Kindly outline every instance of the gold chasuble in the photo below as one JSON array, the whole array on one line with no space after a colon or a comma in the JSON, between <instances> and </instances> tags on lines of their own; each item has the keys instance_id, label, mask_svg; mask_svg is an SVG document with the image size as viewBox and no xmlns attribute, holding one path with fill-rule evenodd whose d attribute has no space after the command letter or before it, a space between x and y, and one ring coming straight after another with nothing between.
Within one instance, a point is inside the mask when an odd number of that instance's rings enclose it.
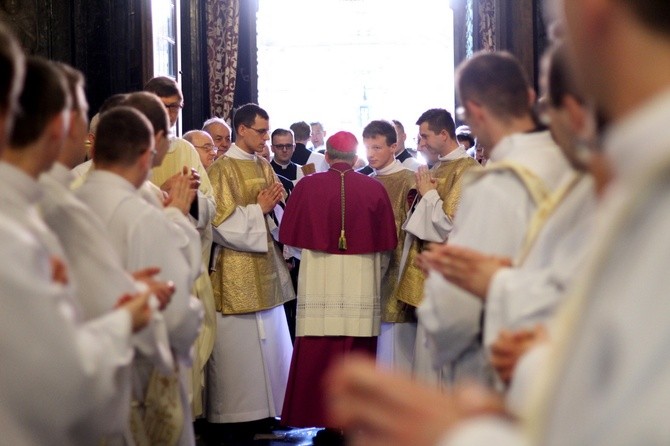
<instances>
[{"instance_id":1,"label":"gold chasuble","mask_svg":"<svg viewBox=\"0 0 670 446\"><path fill-rule=\"evenodd\" d=\"M269 309L295 298L286 264L268 229L267 232L268 252L261 253L238 251L220 245L214 262L216 270L211 274L216 309L224 315L248 313ZM242 160L224 157L215 162L216 168L208 170L217 206L217 210L212 224L217 227L233 214L237 206L245 206L256 203L259 192L277 181L271 165L263 159L258 157L254 160Z\"/></svg>"},{"instance_id":2,"label":"gold chasuble","mask_svg":"<svg viewBox=\"0 0 670 446\"><path fill-rule=\"evenodd\" d=\"M469 156L447 161L439 161L431 170L431 176L437 180L437 192L443 203L442 207L445 214L453 221L461 196L463 178L465 173L472 170L483 170L478 162ZM412 236L412 245L409 250L408 254L395 295L396 299L417 308L423 299L423 291L425 278L423 273L416 265L416 258L423 247L423 241Z\"/></svg>"},{"instance_id":3,"label":"gold chasuble","mask_svg":"<svg viewBox=\"0 0 670 446\"><path fill-rule=\"evenodd\" d=\"M371 176L381 182L387 192L393 208L398 243L392 254L386 274L382 279L381 290L381 322L399 323L416 321L413 307L404 302L398 300L396 296L396 289L398 288L401 262L405 240L403 226L413 203L416 191L414 172L404 168L397 172L386 175L373 175Z\"/></svg>"}]
</instances>

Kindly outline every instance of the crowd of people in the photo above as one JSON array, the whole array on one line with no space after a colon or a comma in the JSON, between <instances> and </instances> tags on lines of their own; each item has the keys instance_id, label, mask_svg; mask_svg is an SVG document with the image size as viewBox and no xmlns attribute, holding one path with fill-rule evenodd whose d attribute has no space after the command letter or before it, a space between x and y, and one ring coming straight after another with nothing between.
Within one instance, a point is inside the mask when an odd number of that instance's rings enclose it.
<instances>
[{"instance_id":1,"label":"crowd of people","mask_svg":"<svg viewBox=\"0 0 670 446\"><path fill-rule=\"evenodd\" d=\"M0 25L0 247L5 261L0 273L0 424L3 444L195 445L194 419L208 420L213 437L289 427L321 427L314 444L456 446L467 445L662 445L670 441L665 420L669 327L665 318L668 194L670 133L662 129L670 119L670 6L659 0L555 0L551 46L542 58L539 93L534 91L517 59L505 52L479 52L457 67L456 86L460 104L455 117L443 107L417 113L417 149L427 164L416 160L401 121L379 119L367 123L360 137L344 130L329 135L322 123L298 121L287 128L271 128L269 112L253 103L237 108L230 124L215 116L179 138L171 134L185 101L178 84L168 77L153 77L142 91L110 96L89 124L84 75L71 66L23 54L11 32ZM359 145L365 147L366 161L358 160Z\"/></svg>"}]
</instances>

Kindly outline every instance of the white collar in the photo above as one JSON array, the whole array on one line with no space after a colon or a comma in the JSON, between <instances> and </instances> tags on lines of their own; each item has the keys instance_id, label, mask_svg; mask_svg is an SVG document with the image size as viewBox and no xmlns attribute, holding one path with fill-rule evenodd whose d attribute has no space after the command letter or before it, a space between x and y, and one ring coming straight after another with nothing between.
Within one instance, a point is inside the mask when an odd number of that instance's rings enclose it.
<instances>
[{"instance_id":1,"label":"white collar","mask_svg":"<svg viewBox=\"0 0 670 446\"><path fill-rule=\"evenodd\" d=\"M549 131L538 131L540 132L522 133L515 133L502 138L491 151L490 162L495 162L516 157L519 152L524 152L526 148L529 148L546 145L548 141L552 141ZM522 153L520 156L525 157Z\"/></svg>"},{"instance_id":2,"label":"white collar","mask_svg":"<svg viewBox=\"0 0 670 446\"><path fill-rule=\"evenodd\" d=\"M403 170L407 170L398 160L394 159L394 161L387 166L379 170L374 170L375 175L380 176L388 175L396 173Z\"/></svg>"},{"instance_id":3,"label":"white collar","mask_svg":"<svg viewBox=\"0 0 670 446\"><path fill-rule=\"evenodd\" d=\"M465 157L469 156L466 151L464 147L465 146L459 145L458 147L449 153L443 156L439 156L438 159L440 161L451 161Z\"/></svg>"},{"instance_id":4,"label":"white collar","mask_svg":"<svg viewBox=\"0 0 670 446\"><path fill-rule=\"evenodd\" d=\"M239 148L234 142L226 153L226 157L227 156L233 159L244 160L256 160L256 154L250 154Z\"/></svg>"}]
</instances>

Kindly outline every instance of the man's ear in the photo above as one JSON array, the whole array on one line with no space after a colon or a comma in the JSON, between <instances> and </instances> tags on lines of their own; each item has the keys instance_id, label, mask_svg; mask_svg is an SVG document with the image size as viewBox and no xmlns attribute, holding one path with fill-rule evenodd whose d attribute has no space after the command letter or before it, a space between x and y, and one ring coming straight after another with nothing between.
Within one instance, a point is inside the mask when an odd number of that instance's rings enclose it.
<instances>
[{"instance_id":1,"label":"man's ear","mask_svg":"<svg viewBox=\"0 0 670 446\"><path fill-rule=\"evenodd\" d=\"M48 124L46 129L47 137L51 140L59 141L65 139L68 134L71 122L70 120L71 114L69 110L65 110L55 115L52 119Z\"/></svg>"},{"instance_id":2,"label":"man's ear","mask_svg":"<svg viewBox=\"0 0 670 446\"><path fill-rule=\"evenodd\" d=\"M537 99L537 94L535 90L533 88L529 87L528 90L528 98L529 102L528 102L531 109L533 108Z\"/></svg>"},{"instance_id":3,"label":"man's ear","mask_svg":"<svg viewBox=\"0 0 670 446\"><path fill-rule=\"evenodd\" d=\"M590 117L589 113L573 96L566 95L563 99L562 108L567 112L572 130L577 135L583 135L593 129L588 128L590 123L589 124Z\"/></svg>"}]
</instances>

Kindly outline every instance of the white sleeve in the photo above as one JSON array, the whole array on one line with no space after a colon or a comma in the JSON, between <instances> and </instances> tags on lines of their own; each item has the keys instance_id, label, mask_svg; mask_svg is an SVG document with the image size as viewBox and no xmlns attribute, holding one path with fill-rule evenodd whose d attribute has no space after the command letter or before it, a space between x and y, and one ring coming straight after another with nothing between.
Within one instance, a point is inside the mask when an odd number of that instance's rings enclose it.
<instances>
[{"instance_id":1,"label":"white sleeve","mask_svg":"<svg viewBox=\"0 0 670 446\"><path fill-rule=\"evenodd\" d=\"M183 257L188 263L191 273L191 279L194 281L200 274L202 270L202 248L200 235L188 218L180 211L173 207L166 207L163 211L171 223L170 229L173 234L173 239L177 244Z\"/></svg>"},{"instance_id":2,"label":"white sleeve","mask_svg":"<svg viewBox=\"0 0 670 446\"><path fill-rule=\"evenodd\" d=\"M125 311L117 311L86 327L79 328L62 316L57 308L63 288L51 282L47 254L28 238L19 233L6 237L7 233L3 230L1 247L4 255L12 253L12 259L0 271L0 300L3 310L0 314L0 356L2 360L2 372L0 376L0 405L18 415L28 431L48 435L54 443L64 443L62 436L93 411L101 408L118 392L116 372L133 358L130 343L130 319Z\"/></svg>"},{"instance_id":3,"label":"white sleeve","mask_svg":"<svg viewBox=\"0 0 670 446\"><path fill-rule=\"evenodd\" d=\"M485 177L464 191L449 243L456 246L462 246L486 253L503 256L514 257L524 239L528 222L535 208L523 186L511 176L497 175L493 178ZM424 299L418 310L419 321L426 330L428 343L437 365L443 365L454 361L479 338L482 303L480 299L447 281L439 274L432 271L426 282Z\"/></svg>"},{"instance_id":4,"label":"white sleeve","mask_svg":"<svg viewBox=\"0 0 670 446\"><path fill-rule=\"evenodd\" d=\"M196 229L202 229L209 225L214 217L215 213L215 204L214 197L210 195L205 194L198 189L197 194L195 199L198 200L198 218L195 224Z\"/></svg>"},{"instance_id":5,"label":"white sleeve","mask_svg":"<svg viewBox=\"0 0 670 446\"><path fill-rule=\"evenodd\" d=\"M153 214L149 216L143 216L142 222L137 224L132 232L128 245L129 269L134 270L154 266L160 267L161 271L156 277L161 280L172 280L175 285L175 292L170 302L163 312L171 347L179 357L188 357L193 343L198 335L202 317L202 306L191 301L196 300L191 295L191 290L194 282L193 269L185 255L185 251L190 252L189 244L193 241L182 232L180 238L172 222L167 221L158 214ZM200 249L194 254L198 267L201 267ZM199 238L195 229L189 225L188 229L194 233L199 247Z\"/></svg>"},{"instance_id":6,"label":"white sleeve","mask_svg":"<svg viewBox=\"0 0 670 446\"><path fill-rule=\"evenodd\" d=\"M267 232L265 217L259 204L251 204L246 206L238 206L231 216L230 216L217 227L213 228L214 242L225 247L241 251L250 252L263 253L268 251Z\"/></svg>"},{"instance_id":7,"label":"white sleeve","mask_svg":"<svg viewBox=\"0 0 670 446\"><path fill-rule=\"evenodd\" d=\"M403 229L420 239L432 242L444 242L448 237L453 227L453 223L449 217L443 210L443 202L436 190L429 190L418 202L413 212L407 220Z\"/></svg>"}]
</instances>

